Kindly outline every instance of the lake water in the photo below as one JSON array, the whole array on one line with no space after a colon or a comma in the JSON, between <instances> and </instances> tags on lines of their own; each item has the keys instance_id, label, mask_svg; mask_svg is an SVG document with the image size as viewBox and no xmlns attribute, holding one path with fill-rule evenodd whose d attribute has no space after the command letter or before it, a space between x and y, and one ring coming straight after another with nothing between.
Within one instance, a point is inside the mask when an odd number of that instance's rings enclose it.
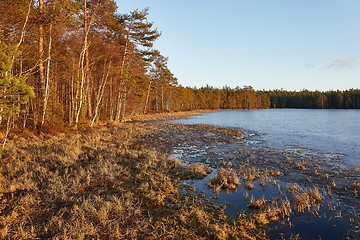
<instances>
[{"instance_id":1,"label":"lake water","mask_svg":"<svg viewBox=\"0 0 360 240\"><path fill-rule=\"evenodd\" d=\"M175 121L179 123L190 124L204 124L228 127L235 127L256 133L256 139L262 144L269 147L280 148L301 148L324 154L336 155L342 159L344 164L360 166L360 110L294 109L267 109L265 110L224 110L206 114L203 116L197 116L185 119Z\"/></svg>"}]
</instances>

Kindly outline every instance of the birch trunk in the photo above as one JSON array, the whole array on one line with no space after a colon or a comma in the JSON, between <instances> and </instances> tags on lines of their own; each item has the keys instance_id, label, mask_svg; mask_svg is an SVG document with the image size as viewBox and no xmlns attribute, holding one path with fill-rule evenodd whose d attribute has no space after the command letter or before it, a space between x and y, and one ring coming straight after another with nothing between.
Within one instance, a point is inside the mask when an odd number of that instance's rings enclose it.
<instances>
[{"instance_id":1,"label":"birch trunk","mask_svg":"<svg viewBox=\"0 0 360 240\"><path fill-rule=\"evenodd\" d=\"M91 126L95 125L94 124L98 119L100 110L100 106L102 101L105 88L107 80L109 76L111 67L111 61L109 64L107 73L105 75L105 70L106 66L104 63L104 72L100 86L98 91L96 105L92 119Z\"/></svg>"},{"instance_id":2,"label":"birch trunk","mask_svg":"<svg viewBox=\"0 0 360 240\"><path fill-rule=\"evenodd\" d=\"M121 119L124 119L126 111L127 97L127 92L126 91L128 90L125 89L124 93L123 106Z\"/></svg>"},{"instance_id":3,"label":"birch trunk","mask_svg":"<svg viewBox=\"0 0 360 240\"><path fill-rule=\"evenodd\" d=\"M111 77L110 81L109 94L109 120L111 121L115 120L113 119L114 115L113 102L113 80Z\"/></svg>"},{"instance_id":4,"label":"birch trunk","mask_svg":"<svg viewBox=\"0 0 360 240\"><path fill-rule=\"evenodd\" d=\"M124 51L122 60L120 68L120 81L118 90L117 101L116 110L115 121L120 121L121 117L122 103L122 89L124 84L123 75L125 64L126 59L127 55L128 47L128 43L126 40Z\"/></svg>"},{"instance_id":5,"label":"birch trunk","mask_svg":"<svg viewBox=\"0 0 360 240\"><path fill-rule=\"evenodd\" d=\"M85 40L85 43L81 53L79 62L80 76L80 86L78 86L76 94L76 104L75 119L75 123L78 124L83 102L83 97L85 81L85 69L84 65L85 57L85 49L87 48L87 44Z\"/></svg>"},{"instance_id":6,"label":"birch trunk","mask_svg":"<svg viewBox=\"0 0 360 240\"><path fill-rule=\"evenodd\" d=\"M38 43L39 64L39 90L38 95L39 93L38 100L39 98L38 106L38 110L40 114L42 112L44 95L45 91L45 86L44 67L44 63L43 59L44 53L44 33L43 16L44 4L43 0L39 0L39 6L40 20L39 27L38 32L39 30ZM38 116L36 118L34 115L35 126L38 126Z\"/></svg>"},{"instance_id":7,"label":"birch trunk","mask_svg":"<svg viewBox=\"0 0 360 240\"><path fill-rule=\"evenodd\" d=\"M49 29L49 37L48 56L47 61L46 80L44 97L44 103L43 107L42 116L41 125L43 125L45 121L46 111L50 94L50 86L51 88L50 75L51 57L52 38L52 24L50 24Z\"/></svg>"},{"instance_id":8,"label":"birch trunk","mask_svg":"<svg viewBox=\"0 0 360 240\"><path fill-rule=\"evenodd\" d=\"M87 106L87 113L88 117L92 118L92 87L90 75L90 71L89 52L87 47L85 50L85 80L86 84ZM88 17L87 10L87 0L84 0L84 35L89 35L87 34L89 27ZM88 41L87 37L86 36L86 41Z\"/></svg>"},{"instance_id":9,"label":"birch trunk","mask_svg":"<svg viewBox=\"0 0 360 240\"><path fill-rule=\"evenodd\" d=\"M10 132L11 128L11 118L13 117L9 116L11 117L8 117L6 126L6 130L2 146L2 150L4 149L7 142L8 136ZM1 150L0 153L2 152Z\"/></svg>"},{"instance_id":10,"label":"birch trunk","mask_svg":"<svg viewBox=\"0 0 360 240\"><path fill-rule=\"evenodd\" d=\"M75 63L73 60L72 69L71 81L69 97L70 98L69 115L69 123L72 124L74 119L74 111L76 108L76 99L74 95L74 87L75 69Z\"/></svg>"},{"instance_id":11,"label":"birch trunk","mask_svg":"<svg viewBox=\"0 0 360 240\"><path fill-rule=\"evenodd\" d=\"M25 31L26 27L29 17L31 9L31 8L33 1L30 1L28 6L28 10L25 19L22 29L21 34L19 41L16 46L15 49L15 53L12 58L11 67L12 70L13 68L14 63L15 59L15 55L22 43L25 36ZM22 67L21 65L20 76L22 73Z\"/></svg>"},{"instance_id":12,"label":"birch trunk","mask_svg":"<svg viewBox=\"0 0 360 240\"><path fill-rule=\"evenodd\" d=\"M84 0L84 37L83 48L81 52L79 61L80 77L80 85L77 90L76 98L76 102L75 123L78 124L84 100L84 93L86 89L84 89L85 87L87 76L87 69L88 67L86 61L89 44L88 38L91 21L90 23L88 22L87 13L87 2L88 1Z\"/></svg>"}]
</instances>

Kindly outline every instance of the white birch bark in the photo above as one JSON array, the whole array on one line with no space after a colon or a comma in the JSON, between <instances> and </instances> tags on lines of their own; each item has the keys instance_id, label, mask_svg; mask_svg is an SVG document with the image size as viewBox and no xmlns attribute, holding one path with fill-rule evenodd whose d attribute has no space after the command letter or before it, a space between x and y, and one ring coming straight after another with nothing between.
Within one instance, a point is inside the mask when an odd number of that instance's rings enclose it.
<instances>
[{"instance_id":1,"label":"white birch bark","mask_svg":"<svg viewBox=\"0 0 360 240\"><path fill-rule=\"evenodd\" d=\"M30 1L28 7L28 9L25 19L22 29L21 34L19 41L16 46L15 49L15 53L12 58L11 67L12 70L13 66L15 59L15 55L22 43L25 36L25 31L28 20L30 15L31 7L33 3L33 1ZM21 75L21 72L20 73Z\"/></svg>"},{"instance_id":2,"label":"white birch bark","mask_svg":"<svg viewBox=\"0 0 360 240\"><path fill-rule=\"evenodd\" d=\"M45 121L45 119L46 111L50 94L51 83L50 74L51 60L51 56L52 38L52 24L50 24L49 29L49 39L48 54L47 63L46 76L45 89L44 98L44 102L42 116L41 125L43 125Z\"/></svg>"},{"instance_id":3,"label":"white birch bark","mask_svg":"<svg viewBox=\"0 0 360 240\"><path fill-rule=\"evenodd\" d=\"M97 99L94 113L92 119L91 126L93 126L98 119L100 110L100 106L102 101L104 92L108 77L109 77L111 66L111 61L109 64L107 73L105 75L105 71L106 65L104 65L104 72L100 86L98 90Z\"/></svg>"}]
</instances>

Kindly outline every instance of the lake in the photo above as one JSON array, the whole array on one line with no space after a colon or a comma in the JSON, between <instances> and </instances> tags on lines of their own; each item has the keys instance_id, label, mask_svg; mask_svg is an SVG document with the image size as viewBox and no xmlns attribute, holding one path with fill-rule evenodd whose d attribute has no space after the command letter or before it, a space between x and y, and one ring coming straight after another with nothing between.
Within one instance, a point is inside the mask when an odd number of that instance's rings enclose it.
<instances>
[{"instance_id":1,"label":"lake","mask_svg":"<svg viewBox=\"0 0 360 240\"><path fill-rule=\"evenodd\" d=\"M175 120L175 122L186 124L204 124L228 127L236 127L256 134L256 139L259 143L268 147L279 148L300 148L305 149L319 153L339 156L345 165L360 165L360 110L306 109L267 109L265 110L223 110L205 114L206 115L192 117L187 119Z\"/></svg>"},{"instance_id":2,"label":"lake","mask_svg":"<svg viewBox=\"0 0 360 240\"><path fill-rule=\"evenodd\" d=\"M303 239L359 239L359 214L358 190L354 192L356 182L359 178L358 168L352 166L360 166L360 110L268 109L264 110L223 110L189 118L172 121L183 124L202 124L226 127L234 127L246 130L243 141L239 143L216 142L199 145L199 138L187 144L181 144L173 150L174 156L185 162L197 162L209 164L212 168L212 173L202 180L189 180L188 183L211 198L213 203L226 207L224 212L234 220L241 213L253 214L257 212L249 208L249 196L254 196L256 200L264 197L268 204L275 200L286 199L290 200L293 212L288 220L292 224L283 224L283 222L274 222L267 225L266 231L269 239L289 239L297 234ZM223 162L230 162L231 168L237 169L241 184L235 191L222 191L214 197L214 191L208 187L208 181L217 175L218 168L224 166ZM294 196L289 189L295 184L302 189L318 188L322 197L321 205L316 215L310 211L300 214L295 208ZM282 175L272 184L261 186L259 179L254 181L254 189L249 189L244 185L246 181L240 167L260 169L264 168L275 169L281 169ZM303 169L298 167L296 161L307 163L308 159L311 164ZM284 156L289 157L291 163L287 168L284 164ZM207 134L201 134L202 139L208 138ZM266 159L266 165L257 162ZM354 224L350 224L350 219L355 219ZM322 173L317 173L315 169L321 169ZM338 162L350 167L341 166ZM336 184L331 186L331 181Z\"/></svg>"}]
</instances>

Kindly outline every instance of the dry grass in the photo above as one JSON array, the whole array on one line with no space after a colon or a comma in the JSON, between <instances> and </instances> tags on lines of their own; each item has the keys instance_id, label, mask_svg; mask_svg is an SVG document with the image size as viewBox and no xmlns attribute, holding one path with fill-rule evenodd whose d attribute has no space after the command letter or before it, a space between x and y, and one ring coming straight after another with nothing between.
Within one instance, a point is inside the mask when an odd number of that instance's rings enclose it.
<instances>
[{"instance_id":1,"label":"dry grass","mask_svg":"<svg viewBox=\"0 0 360 240\"><path fill-rule=\"evenodd\" d=\"M282 159L284 163L288 163L289 164L293 162L289 156L286 156Z\"/></svg>"},{"instance_id":2,"label":"dry grass","mask_svg":"<svg viewBox=\"0 0 360 240\"><path fill-rule=\"evenodd\" d=\"M184 178L189 179L189 178L194 179L202 179L208 175L210 172L211 174L211 168L208 166L204 164L200 163L192 163L186 169Z\"/></svg>"},{"instance_id":3,"label":"dry grass","mask_svg":"<svg viewBox=\"0 0 360 240\"><path fill-rule=\"evenodd\" d=\"M222 190L236 190L239 185L239 179L237 176L236 172L232 169L228 170L221 167L218 171L217 175L208 182L208 186L213 189L216 194Z\"/></svg>"},{"instance_id":4,"label":"dry grass","mask_svg":"<svg viewBox=\"0 0 360 240\"><path fill-rule=\"evenodd\" d=\"M260 171L254 167L247 167L241 170L241 171L245 181L253 181L259 178L260 176Z\"/></svg>"},{"instance_id":5,"label":"dry grass","mask_svg":"<svg viewBox=\"0 0 360 240\"><path fill-rule=\"evenodd\" d=\"M360 182L359 180L355 180L352 185L353 189L353 193L355 197L356 196L357 197L358 195L359 190L360 192Z\"/></svg>"},{"instance_id":6,"label":"dry grass","mask_svg":"<svg viewBox=\"0 0 360 240\"><path fill-rule=\"evenodd\" d=\"M254 184L251 182L246 182L245 185L246 188L250 190L254 189Z\"/></svg>"},{"instance_id":7,"label":"dry grass","mask_svg":"<svg viewBox=\"0 0 360 240\"><path fill-rule=\"evenodd\" d=\"M177 179L190 171L194 176L203 176L208 173L208 168L202 165L191 165L186 168L177 159L168 159L165 155L138 142L139 138L153 134L156 129L140 123L103 126L95 128L79 128L78 131L36 135L26 131L22 134L12 135L1 158L0 175L0 239L7 239L167 239L254 239L257 233L255 228L249 228L249 224L244 222L229 223L223 210L212 207L196 194L180 194L181 186ZM220 171L222 186L233 190L238 184L238 179L234 171L224 172Z\"/></svg>"},{"instance_id":8,"label":"dry grass","mask_svg":"<svg viewBox=\"0 0 360 240\"><path fill-rule=\"evenodd\" d=\"M152 113L150 114L142 115L144 114L139 115L135 115L123 120L124 122L141 121L151 121L166 120L179 119L193 116L202 115L205 113L212 112L209 110L195 110L193 111L173 112Z\"/></svg>"},{"instance_id":9,"label":"dry grass","mask_svg":"<svg viewBox=\"0 0 360 240\"><path fill-rule=\"evenodd\" d=\"M273 200L270 206L268 206L263 210L256 212L253 216L257 224L261 225L265 225L271 222L279 221L281 217L283 219L290 216L292 212L290 204L290 202L288 199L280 200L280 204L279 205L278 201ZM261 202L261 208L264 208L265 204L264 202ZM254 200L257 201L259 200Z\"/></svg>"},{"instance_id":10,"label":"dry grass","mask_svg":"<svg viewBox=\"0 0 360 240\"><path fill-rule=\"evenodd\" d=\"M250 200L250 202L248 206L249 208L256 209L261 209L265 206L266 202L266 200L264 196L263 195L261 199L256 199L252 196Z\"/></svg>"},{"instance_id":11,"label":"dry grass","mask_svg":"<svg viewBox=\"0 0 360 240\"><path fill-rule=\"evenodd\" d=\"M295 164L296 168L301 171L306 171L307 169L307 162L302 160L298 160L300 161L296 161Z\"/></svg>"},{"instance_id":12,"label":"dry grass","mask_svg":"<svg viewBox=\"0 0 360 240\"><path fill-rule=\"evenodd\" d=\"M302 190L304 189L299 188L292 192L292 194L294 201L294 208L298 211L296 212L304 213L305 211L309 211L311 210L317 215L319 211L321 201L322 201L323 197L316 186L307 190Z\"/></svg>"}]
</instances>

